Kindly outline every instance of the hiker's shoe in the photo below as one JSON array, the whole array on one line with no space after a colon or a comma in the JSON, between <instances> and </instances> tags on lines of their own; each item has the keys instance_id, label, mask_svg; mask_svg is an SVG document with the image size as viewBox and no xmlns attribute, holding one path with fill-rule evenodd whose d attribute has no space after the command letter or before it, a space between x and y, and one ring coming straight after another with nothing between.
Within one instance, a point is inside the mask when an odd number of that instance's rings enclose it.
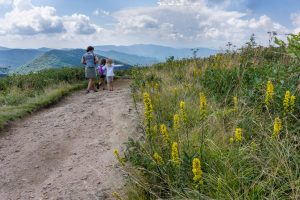
<instances>
[{"instance_id":1,"label":"hiker's shoe","mask_svg":"<svg viewBox=\"0 0 300 200\"><path fill-rule=\"evenodd\" d=\"M86 90L86 94L87 94L91 91L88 90Z\"/></svg>"}]
</instances>

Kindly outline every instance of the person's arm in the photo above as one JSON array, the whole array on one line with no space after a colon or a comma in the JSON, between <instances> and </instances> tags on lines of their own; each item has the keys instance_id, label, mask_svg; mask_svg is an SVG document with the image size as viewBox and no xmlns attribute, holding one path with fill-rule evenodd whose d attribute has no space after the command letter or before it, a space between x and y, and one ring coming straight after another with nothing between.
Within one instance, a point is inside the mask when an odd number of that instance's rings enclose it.
<instances>
[{"instance_id":1,"label":"person's arm","mask_svg":"<svg viewBox=\"0 0 300 200\"><path fill-rule=\"evenodd\" d=\"M94 64L97 64L99 61L98 56L94 55Z\"/></svg>"},{"instance_id":2,"label":"person's arm","mask_svg":"<svg viewBox=\"0 0 300 200\"><path fill-rule=\"evenodd\" d=\"M81 62L82 64L86 64L84 57L82 57Z\"/></svg>"}]
</instances>

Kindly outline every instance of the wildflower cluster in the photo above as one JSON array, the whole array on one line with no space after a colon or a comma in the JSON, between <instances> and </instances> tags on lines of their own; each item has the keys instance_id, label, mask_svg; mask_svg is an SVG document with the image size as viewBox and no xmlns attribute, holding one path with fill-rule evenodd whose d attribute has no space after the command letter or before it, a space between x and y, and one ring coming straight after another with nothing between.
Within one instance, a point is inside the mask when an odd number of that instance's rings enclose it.
<instances>
[{"instance_id":1,"label":"wildflower cluster","mask_svg":"<svg viewBox=\"0 0 300 200\"><path fill-rule=\"evenodd\" d=\"M186 124L187 124L188 121L185 109L185 103L186 102L182 101L180 103L180 109L181 117L185 125Z\"/></svg>"},{"instance_id":2,"label":"wildflower cluster","mask_svg":"<svg viewBox=\"0 0 300 200\"><path fill-rule=\"evenodd\" d=\"M155 162L159 165L163 165L164 163L164 162L161 156L156 152L155 152L153 157L154 157Z\"/></svg>"},{"instance_id":3,"label":"wildflower cluster","mask_svg":"<svg viewBox=\"0 0 300 200\"><path fill-rule=\"evenodd\" d=\"M287 115L288 113L292 113L294 110L296 98L294 95L291 95L290 91L286 91L285 96L283 102L284 111L284 115Z\"/></svg>"},{"instance_id":4,"label":"wildflower cluster","mask_svg":"<svg viewBox=\"0 0 300 200\"><path fill-rule=\"evenodd\" d=\"M275 120L273 129L273 133L272 137L273 139L277 138L282 128L282 123L279 117L278 116Z\"/></svg>"},{"instance_id":5,"label":"wildflower cluster","mask_svg":"<svg viewBox=\"0 0 300 200\"><path fill-rule=\"evenodd\" d=\"M170 141L168 131L167 133L167 128L165 124L163 124L160 126L160 130L163 137L164 142L168 143Z\"/></svg>"},{"instance_id":6,"label":"wildflower cluster","mask_svg":"<svg viewBox=\"0 0 300 200\"><path fill-rule=\"evenodd\" d=\"M205 117L207 113L207 103L205 95L202 93L200 93L200 115L201 117Z\"/></svg>"},{"instance_id":7,"label":"wildflower cluster","mask_svg":"<svg viewBox=\"0 0 300 200\"><path fill-rule=\"evenodd\" d=\"M146 133L149 134L150 134L151 122L153 117L152 115L153 109L151 101L149 94L150 93L145 92L143 96L144 98L144 103L145 111L144 113L145 117Z\"/></svg>"},{"instance_id":8,"label":"wildflower cluster","mask_svg":"<svg viewBox=\"0 0 300 200\"><path fill-rule=\"evenodd\" d=\"M271 81L268 81L267 86L266 93L265 102L266 106L270 107L271 105L272 100L273 102L274 87Z\"/></svg>"},{"instance_id":9,"label":"wildflower cluster","mask_svg":"<svg viewBox=\"0 0 300 200\"><path fill-rule=\"evenodd\" d=\"M203 173L201 169L201 164L200 159L196 158L193 159L192 167L192 171L194 175L193 179L196 184L203 184L202 175Z\"/></svg>"},{"instance_id":10,"label":"wildflower cluster","mask_svg":"<svg viewBox=\"0 0 300 200\"><path fill-rule=\"evenodd\" d=\"M174 142L172 146L172 150L171 157L172 155L172 160L178 168L179 164L180 165L179 155L178 154L178 146L177 142Z\"/></svg>"},{"instance_id":11,"label":"wildflower cluster","mask_svg":"<svg viewBox=\"0 0 300 200\"><path fill-rule=\"evenodd\" d=\"M242 142L243 137L242 136L242 129L240 128L236 128L235 133L235 141L238 142Z\"/></svg>"}]
</instances>

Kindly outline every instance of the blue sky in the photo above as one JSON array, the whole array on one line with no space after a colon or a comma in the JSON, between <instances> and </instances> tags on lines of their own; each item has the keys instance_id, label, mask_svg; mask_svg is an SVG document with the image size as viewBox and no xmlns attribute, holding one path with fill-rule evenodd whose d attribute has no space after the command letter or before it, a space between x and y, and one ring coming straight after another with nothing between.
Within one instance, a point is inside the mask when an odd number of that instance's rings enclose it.
<instances>
[{"instance_id":1,"label":"blue sky","mask_svg":"<svg viewBox=\"0 0 300 200\"><path fill-rule=\"evenodd\" d=\"M127 45L140 43L165 45L177 47L196 47L222 48L229 41L239 46L247 41L253 32L256 36L259 44L267 44L268 38L267 31L275 31L281 34L296 32L300 32L300 0L294 0L167 0L75 0L0 0L0 46L25 48L50 47L54 48L79 47L84 47L89 44L96 45L106 44Z\"/></svg>"}]
</instances>

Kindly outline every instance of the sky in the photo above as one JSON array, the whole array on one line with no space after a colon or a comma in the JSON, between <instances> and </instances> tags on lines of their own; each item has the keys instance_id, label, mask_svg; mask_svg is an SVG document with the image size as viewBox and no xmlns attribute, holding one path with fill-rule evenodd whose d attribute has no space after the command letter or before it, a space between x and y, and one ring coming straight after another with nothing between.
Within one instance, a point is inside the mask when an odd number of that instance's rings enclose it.
<instances>
[{"instance_id":1,"label":"sky","mask_svg":"<svg viewBox=\"0 0 300 200\"><path fill-rule=\"evenodd\" d=\"M255 34L257 42L262 45L267 45L269 37L267 32L274 31L278 33L279 37L284 38L290 33L298 33L300 29L300 0L295 0L0 0L0 46L15 48L38 48L42 47L57 48L81 48L91 45L120 45L143 44L155 44L176 47L204 47L217 49L224 48L229 41L238 47L248 41L252 33Z\"/></svg>"}]
</instances>

